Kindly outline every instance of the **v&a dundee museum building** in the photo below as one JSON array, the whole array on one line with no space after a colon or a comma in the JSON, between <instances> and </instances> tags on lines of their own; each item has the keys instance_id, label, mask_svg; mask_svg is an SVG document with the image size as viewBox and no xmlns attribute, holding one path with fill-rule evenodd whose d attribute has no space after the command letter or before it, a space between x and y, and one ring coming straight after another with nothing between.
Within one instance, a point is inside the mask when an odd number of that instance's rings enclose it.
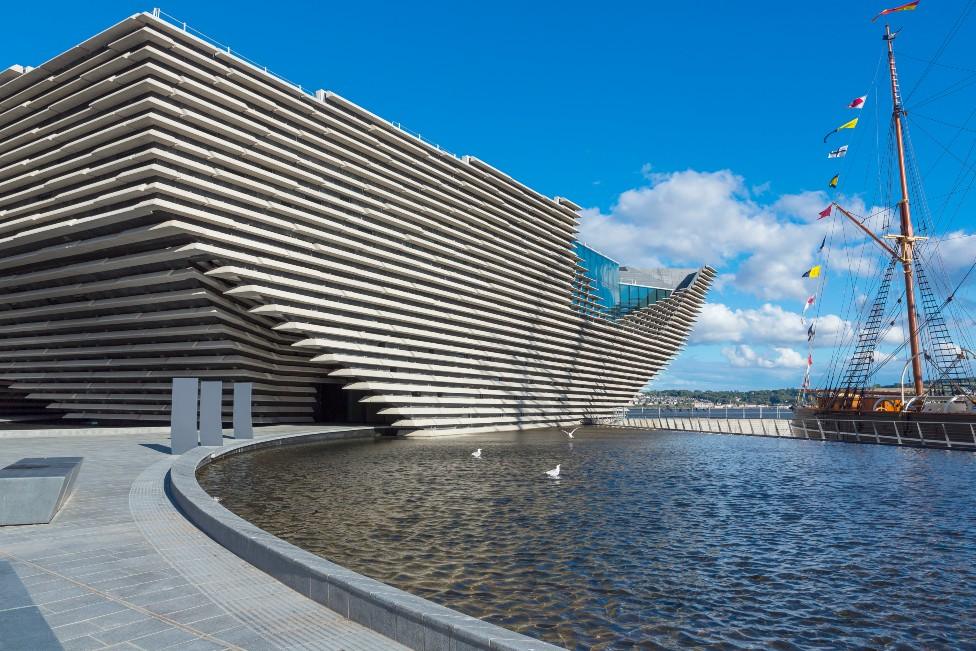
<instances>
[{"instance_id":1,"label":"v&a dundee museum building","mask_svg":"<svg viewBox=\"0 0 976 651\"><path fill-rule=\"evenodd\" d=\"M577 241L578 207L567 199L546 197L472 156L456 157L329 91L309 93L151 14L137 14L35 68L11 67L0 74L0 420L131 425L168 423L172 379L178 377L252 382L254 424L346 422L385 424L404 434L435 435L591 422L619 410L679 352L702 304L714 270L638 270L624 267Z\"/></svg>"}]
</instances>

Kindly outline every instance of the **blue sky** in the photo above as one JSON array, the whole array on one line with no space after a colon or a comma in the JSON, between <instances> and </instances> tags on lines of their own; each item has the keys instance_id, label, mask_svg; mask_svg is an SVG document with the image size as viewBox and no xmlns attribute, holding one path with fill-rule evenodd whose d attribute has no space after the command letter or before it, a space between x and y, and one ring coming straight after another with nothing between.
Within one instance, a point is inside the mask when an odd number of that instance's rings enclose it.
<instances>
[{"instance_id":1,"label":"blue sky","mask_svg":"<svg viewBox=\"0 0 976 651\"><path fill-rule=\"evenodd\" d=\"M798 282L824 235L828 235L827 285L817 306L828 334L815 351L814 383L825 373L832 349L865 288L872 256L850 228L811 221L826 203L826 181L836 170L843 172L840 199L856 208L879 206L876 140L885 143L889 103L881 59L881 22L871 25L870 16L899 0L798 3L771 2L531 3L502 1L491 3L330 3L168 2L161 9L306 88L328 88L458 154L473 153L546 194L567 196L586 207L582 234L596 246L626 263L717 266L721 279L691 346L653 386L712 388L794 386L800 382L807 350L798 311L813 284ZM955 278L974 260L976 192L968 195L976 102L976 63L971 54L976 18L963 21L934 66L929 64L969 3L955 0L922 0L920 10L895 16L890 22L905 29L897 43L912 140L917 150L937 234L952 233L941 250L948 256L947 277ZM128 2L64 3L45 3L43 12L22 11L0 39L0 63L35 65L128 15L152 6ZM830 145L851 144L842 168L826 162L822 134L854 116L844 105L864 93L871 93L858 130L834 136ZM955 93L930 101L955 83Z\"/></svg>"}]
</instances>

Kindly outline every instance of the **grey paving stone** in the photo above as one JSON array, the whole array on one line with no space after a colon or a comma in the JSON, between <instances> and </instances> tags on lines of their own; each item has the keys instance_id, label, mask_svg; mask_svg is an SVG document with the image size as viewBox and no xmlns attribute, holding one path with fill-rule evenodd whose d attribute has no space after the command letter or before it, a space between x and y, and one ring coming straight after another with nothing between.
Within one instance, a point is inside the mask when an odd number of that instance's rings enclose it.
<instances>
[{"instance_id":1,"label":"grey paving stone","mask_svg":"<svg viewBox=\"0 0 976 651\"><path fill-rule=\"evenodd\" d=\"M143 558L141 557L149 556L155 553L151 548L139 548L137 549L133 549L121 551L114 554L115 558L122 559Z\"/></svg>"},{"instance_id":2,"label":"grey paving stone","mask_svg":"<svg viewBox=\"0 0 976 651\"><path fill-rule=\"evenodd\" d=\"M96 634L95 637L107 644L111 644L128 641L132 641L148 635L173 628L170 624L158 619L148 617L138 621L105 631Z\"/></svg>"},{"instance_id":3,"label":"grey paving stone","mask_svg":"<svg viewBox=\"0 0 976 651\"><path fill-rule=\"evenodd\" d=\"M31 590L30 595L33 601L37 605L48 605L57 606L62 603L67 599L92 595L93 593L89 590L70 582L64 582L64 584L50 585L52 584L45 584L42 591Z\"/></svg>"},{"instance_id":4,"label":"grey paving stone","mask_svg":"<svg viewBox=\"0 0 976 651\"><path fill-rule=\"evenodd\" d=\"M159 578L117 588L103 590L109 594L130 601L139 595L156 594L174 588L182 588L189 583L182 577L169 577L167 578Z\"/></svg>"},{"instance_id":5,"label":"grey paving stone","mask_svg":"<svg viewBox=\"0 0 976 651\"><path fill-rule=\"evenodd\" d=\"M46 635L55 649L59 636L69 648L162 648L165 640L170 648L211 650L235 645L250 649L291 648L360 651L403 648L303 597L227 551L191 525L167 497L163 484L171 459L137 443L154 442L152 437L10 439L0 446L0 465L27 456L81 456L85 459L73 495L52 524L41 527L17 527L0 529L0 609L12 602L6 598L6 577L16 575L29 598L17 602L35 614L29 635ZM201 635L220 634L213 639L194 639L193 628L205 628ZM43 638L36 644L16 650L45 649ZM187 630L171 624L185 623Z\"/></svg>"},{"instance_id":6,"label":"grey paving stone","mask_svg":"<svg viewBox=\"0 0 976 651\"><path fill-rule=\"evenodd\" d=\"M62 642L70 640L79 637L87 636L102 630L99 627L92 623L93 619L85 621L68 624L54 628L53 631L58 640Z\"/></svg>"},{"instance_id":7,"label":"grey paving stone","mask_svg":"<svg viewBox=\"0 0 976 651\"><path fill-rule=\"evenodd\" d=\"M83 594L74 596L65 596L57 594L50 594L47 599L36 601L37 605L44 605L49 612L57 613L66 612L105 601L104 597L87 591Z\"/></svg>"},{"instance_id":8,"label":"grey paving stone","mask_svg":"<svg viewBox=\"0 0 976 651\"><path fill-rule=\"evenodd\" d=\"M23 586L31 590L39 590L50 584L54 584L71 583L58 576L45 572L35 574L25 578L19 572L14 575ZM0 586L3 582L3 576L0 574Z\"/></svg>"},{"instance_id":9,"label":"grey paving stone","mask_svg":"<svg viewBox=\"0 0 976 651\"><path fill-rule=\"evenodd\" d=\"M118 576L119 572L115 570L113 578L103 577L99 579L93 580L89 577L86 581L87 584L94 586L103 591L110 592L123 588L140 585L161 580L174 578L173 574L160 571L156 571L140 572Z\"/></svg>"},{"instance_id":10,"label":"grey paving stone","mask_svg":"<svg viewBox=\"0 0 976 651\"><path fill-rule=\"evenodd\" d=\"M45 615L49 624L54 627L90 619L122 611L127 610L126 606L107 600L103 601L79 608L63 612L49 614Z\"/></svg>"},{"instance_id":11,"label":"grey paving stone","mask_svg":"<svg viewBox=\"0 0 976 651\"><path fill-rule=\"evenodd\" d=\"M194 622L227 614L223 609L211 603L204 604L169 613L167 616L175 621L185 624L191 624Z\"/></svg>"},{"instance_id":12,"label":"grey paving stone","mask_svg":"<svg viewBox=\"0 0 976 651\"><path fill-rule=\"evenodd\" d=\"M147 651L156 651L168 648L175 645L193 640L200 639L200 637L182 629L176 628L171 628L166 630L130 641L136 646Z\"/></svg>"},{"instance_id":13,"label":"grey paving stone","mask_svg":"<svg viewBox=\"0 0 976 651\"><path fill-rule=\"evenodd\" d=\"M125 609L111 614L105 615L88 620L102 630L107 630L145 619L148 616L142 612L130 609Z\"/></svg>"},{"instance_id":14,"label":"grey paving stone","mask_svg":"<svg viewBox=\"0 0 976 651\"><path fill-rule=\"evenodd\" d=\"M63 574L74 568L79 568L89 566L99 566L117 559L111 552L106 551L102 553L87 553L80 557L53 563L49 562L44 563L45 567Z\"/></svg>"},{"instance_id":15,"label":"grey paving stone","mask_svg":"<svg viewBox=\"0 0 976 651\"><path fill-rule=\"evenodd\" d=\"M213 605L212 601L202 594L192 594L190 595L181 595L159 602L148 604L145 609L158 614L170 616L171 614L194 607L209 605Z\"/></svg>"},{"instance_id":16,"label":"grey paving stone","mask_svg":"<svg viewBox=\"0 0 976 651\"><path fill-rule=\"evenodd\" d=\"M117 580L136 573L142 573L137 570L128 570L125 568L121 568L114 564L110 564L104 567L94 568L88 568L79 572L77 571L72 573L71 578L77 581L81 581L89 585L100 585L101 582Z\"/></svg>"},{"instance_id":17,"label":"grey paving stone","mask_svg":"<svg viewBox=\"0 0 976 651\"><path fill-rule=\"evenodd\" d=\"M254 632L246 626L239 626L235 628L223 631L217 636L220 640L251 651L277 651L282 648L266 638Z\"/></svg>"},{"instance_id":18,"label":"grey paving stone","mask_svg":"<svg viewBox=\"0 0 976 651\"><path fill-rule=\"evenodd\" d=\"M195 588L185 583L182 585L154 592L151 592L126 598L126 601L141 607L148 607L154 604L164 602L176 598L185 598L196 593Z\"/></svg>"},{"instance_id":19,"label":"grey paving stone","mask_svg":"<svg viewBox=\"0 0 976 651\"><path fill-rule=\"evenodd\" d=\"M192 624L192 628L203 633L214 635L218 635L227 630L238 628L243 624L240 620L228 614L224 614L206 619L197 621Z\"/></svg>"},{"instance_id":20,"label":"grey paving stone","mask_svg":"<svg viewBox=\"0 0 976 651\"><path fill-rule=\"evenodd\" d=\"M66 651L92 651L107 648L101 641L89 636L85 636L62 642L60 647Z\"/></svg>"},{"instance_id":21,"label":"grey paving stone","mask_svg":"<svg viewBox=\"0 0 976 651\"><path fill-rule=\"evenodd\" d=\"M176 645L168 648L167 651L218 651L229 648L224 644L222 644L202 638L199 638L194 640Z\"/></svg>"}]
</instances>

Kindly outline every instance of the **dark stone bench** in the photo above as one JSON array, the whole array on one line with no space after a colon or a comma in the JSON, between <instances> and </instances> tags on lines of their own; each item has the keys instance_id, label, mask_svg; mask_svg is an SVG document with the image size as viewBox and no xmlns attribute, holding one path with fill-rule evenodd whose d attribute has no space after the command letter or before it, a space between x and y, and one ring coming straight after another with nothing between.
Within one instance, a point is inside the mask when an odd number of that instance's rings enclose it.
<instances>
[{"instance_id":1,"label":"dark stone bench","mask_svg":"<svg viewBox=\"0 0 976 651\"><path fill-rule=\"evenodd\" d=\"M0 526L47 523L51 521L70 494L81 466L82 457L50 457L48 458L25 458L0 470Z\"/></svg>"}]
</instances>

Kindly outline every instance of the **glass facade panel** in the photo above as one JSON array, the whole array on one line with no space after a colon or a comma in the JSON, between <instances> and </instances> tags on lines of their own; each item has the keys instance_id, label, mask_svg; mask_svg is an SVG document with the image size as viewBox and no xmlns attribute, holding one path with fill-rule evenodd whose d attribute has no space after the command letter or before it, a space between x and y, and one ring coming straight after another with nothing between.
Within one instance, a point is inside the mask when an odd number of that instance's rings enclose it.
<instances>
[{"instance_id":1,"label":"glass facade panel","mask_svg":"<svg viewBox=\"0 0 976 651\"><path fill-rule=\"evenodd\" d=\"M591 282L590 290L599 306L603 310L610 310L619 303L619 287L620 267L619 263L579 242L576 242L576 253L581 259L580 264Z\"/></svg>"},{"instance_id":2,"label":"glass facade panel","mask_svg":"<svg viewBox=\"0 0 976 651\"><path fill-rule=\"evenodd\" d=\"M653 304L665 298L671 294L671 290L638 285L622 284L618 286L620 299L614 316L620 317L630 312Z\"/></svg>"},{"instance_id":3,"label":"glass facade panel","mask_svg":"<svg viewBox=\"0 0 976 651\"><path fill-rule=\"evenodd\" d=\"M588 315L598 314L610 319L617 319L631 312L651 305L671 295L673 290L637 284L630 280L626 283L621 283L621 266L617 262L580 242L575 242L575 251L580 259L579 265L583 269L582 276L578 278L574 303L581 313ZM650 277L660 276L665 270L646 271L636 270ZM628 275L633 275L634 270L628 268Z\"/></svg>"}]
</instances>

